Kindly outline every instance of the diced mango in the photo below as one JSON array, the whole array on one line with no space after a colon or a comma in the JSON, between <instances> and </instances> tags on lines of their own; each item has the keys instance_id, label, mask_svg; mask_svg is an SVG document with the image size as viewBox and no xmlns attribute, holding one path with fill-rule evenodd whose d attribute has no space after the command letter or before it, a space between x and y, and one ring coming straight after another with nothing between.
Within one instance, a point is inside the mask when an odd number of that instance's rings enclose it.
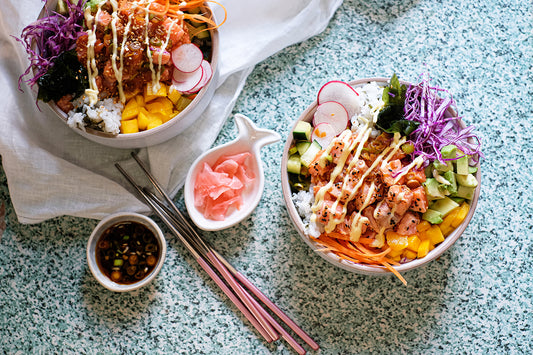
<instances>
[{"instance_id":1,"label":"diced mango","mask_svg":"<svg viewBox=\"0 0 533 355\"><path fill-rule=\"evenodd\" d=\"M177 90L176 90L171 87L170 89L169 87L168 97L172 102L175 106L176 105L181 96L181 93Z\"/></svg>"},{"instance_id":2,"label":"diced mango","mask_svg":"<svg viewBox=\"0 0 533 355\"><path fill-rule=\"evenodd\" d=\"M428 230L431 226L431 225L428 221L424 220L417 225L417 230L418 232L422 232Z\"/></svg>"},{"instance_id":3,"label":"diced mango","mask_svg":"<svg viewBox=\"0 0 533 355\"><path fill-rule=\"evenodd\" d=\"M401 256L404 251L403 249L396 250L392 250L392 247L391 250L387 255L387 257L394 258L398 256Z\"/></svg>"},{"instance_id":4,"label":"diced mango","mask_svg":"<svg viewBox=\"0 0 533 355\"><path fill-rule=\"evenodd\" d=\"M145 86L144 95L144 99L145 103L157 98L158 97L166 97L167 95L168 89L166 84L160 83L159 88L156 92L153 92L152 83L150 82Z\"/></svg>"},{"instance_id":5,"label":"diced mango","mask_svg":"<svg viewBox=\"0 0 533 355\"><path fill-rule=\"evenodd\" d=\"M122 112L122 120L129 120L134 118L138 116L139 111L139 107L136 100L133 98L126 102L126 103Z\"/></svg>"},{"instance_id":6,"label":"diced mango","mask_svg":"<svg viewBox=\"0 0 533 355\"><path fill-rule=\"evenodd\" d=\"M407 249L413 252L417 252L421 241L417 235L412 235L407 237L408 242Z\"/></svg>"},{"instance_id":7,"label":"diced mango","mask_svg":"<svg viewBox=\"0 0 533 355\"><path fill-rule=\"evenodd\" d=\"M159 118L157 117L153 117L155 118L150 118L147 125L147 130L157 127L163 124L163 121Z\"/></svg>"},{"instance_id":8,"label":"diced mango","mask_svg":"<svg viewBox=\"0 0 533 355\"><path fill-rule=\"evenodd\" d=\"M438 224L443 234L446 235L450 233L454 229L451 225L452 223L455 219L460 207L456 207L456 208L449 212L449 214L444 218L442 223Z\"/></svg>"},{"instance_id":9,"label":"diced mango","mask_svg":"<svg viewBox=\"0 0 533 355\"><path fill-rule=\"evenodd\" d=\"M451 223L451 225L455 228L459 226L463 221L466 217L469 211L470 207L468 203L467 202L463 202L459 208L455 218Z\"/></svg>"},{"instance_id":10,"label":"diced mango","mask_svg":"<svg viewBox=\"0 0 533 355\"><path fill-rule=\"evenodd\" d=\"M439 226L437 225L433 225L426 233L431 244L436 245L440 243L445 239L443 234Z\"/></svg>"},{"instance_id":11,"label":"diced mango","mask_svg":"<svg viewBox=\"0 0 533 355\"><path fill-rule=\"evenodd\" d=\"M427 231L423 231L418 233L418 236L420 240L421 241L429 239L429 236L427 235Z\"/></svg>"},{"instance_id":12,"label":"diced mango","mask_svg":"<svg viewBox=\"0 0 533 355\"><path fill-rule=\"evenodd\" d=\"M389 231L386 233L386 237L387 243L392 250L402 250L406 248L408 244L407 236L401 235L393 231Z\"/></svg>"},{"instance_id":13,"label":"diced mango","mask_svg":"<svg viewBox=\"0 0 533 355\"><path fill-rule=\"evenodd\" d=\"M125 97L126 101L130 100L132 98L137 95L140 91L141 90L136 90L132 92L129 92L125 93Z\"/></svg>"},{"instance_id":14,"label":"diced mango","mask_svg":"<svg viewBox=\"0 0 533 355\"><path fill-rule=\"evenodd\" d=\"M144 107L145 106L145 102L144 97L143 95L136 95L135 98L136 101L138 106L140 107Z\"/></svg>"},{"instance_id":15,"label":"diced mango","mask_svg":"<svg viewBox=\"0 0 533 355\"><path fill-rule=\"evenodd\" d=\"M141 107L139 111L139 113L138 118L137 116L139 130L146 130L149 120L149 114L147 110L143 107Z\"/></svg>"},{"instance_id":16,"label":"diced mango","mask_svg":"<svg viewBox=\"0 0 533 355\"><path fill-rule=\"evenodd\" d=\"M417 258L417 251L414 251L407 249L405 251L404 249L402 256L408 259L412 260Z\"/></svg>"},{"instance_id":17,"label":"diced mango","mask_svg":"<svg viewBox=\"0 0 533 355\"><path fill-rule=\"evenodd\" d=\"M426 256L427 255L429 251L430 241L429 239L425 239L427 240L423 240L420 244L417 252L417 256L418 258L422 258Z\"/></svg>"},{"instance_id":18,"label":"diced mango","mask_svg":"<svg viewBox=\"0 0 533 355\"><path fill-rule=\"evenodd\" d=\"M164 97L159 97L146 104L146 109L151 113L160 113L169 116L172 114L173 108L173 104L168 98Z\"/></svg>"},{"instance_id":19,"label":"diced mango","mask_svg":"<svg viewBox=\"0 0 533 355\"><path fill-rule=\"evenodd\" d=\"M120 129L121 133L126 134L139 132L139 129L137 119L133 119L129 120L121 121L121 124Z\"/></svg>"}]
</instances>

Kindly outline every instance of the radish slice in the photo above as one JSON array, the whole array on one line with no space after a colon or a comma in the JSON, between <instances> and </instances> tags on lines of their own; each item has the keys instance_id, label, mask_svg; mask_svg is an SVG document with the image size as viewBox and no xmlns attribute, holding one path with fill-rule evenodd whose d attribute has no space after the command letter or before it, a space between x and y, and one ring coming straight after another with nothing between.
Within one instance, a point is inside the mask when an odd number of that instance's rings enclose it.
<instances>
[{"instance_id":1,"label":"radish slice","mask_svg":"<svg viewBox=\"0 0 533 355\"><path fill-rule=\"evenodd\" d=\"M333 101L328 101L319 105L314 115L313 123L314 127L321 123L328 123L332 125L335 129L336 135L340 134L343 131L347 128L349 119L347 111L344 106L337 102Z\"/></svg>"},{"instance_id":2,"label":"radish slice","mask_svg":"<svg viewBox=\"0 0 533 355\"><path fill-rule=\"evenodd\" d=\"M203 74L202 78L198 84L190 90L184 93L187 94L192 94L197 92L201 90L208 82L211 78L213 73L212 68L209 62L205 60L203 60L201 66L203 70Z\"/></svg>"},{"instance_id":3,"label":"radish slice","mask_svg":"<svg viewBox=\"0 0 533 355\"><path fill-rule=\"evenodd\" d=\"M180 71L185 73L189 73L193 72L198 69L201 65L203 60L203 54L199 47L191 43L186 43L188 44L183 44L176 48L172 52L172 61L176 69Z\"/></svg>"},{"instance_id":4,"label":"radish slice","mask_svg":"<svg viewBox=\"0 0 533 355\"><path fill-rule=\"evenodd\" d=\"M201 65L198 69L190 73L182 72L176 69L173 71L173 75L172 84L175 89L183 93L191 90L197 86L202 80L204 71Z\"/></svg>"},{"instance_id":5,"label":"radish slice","mask_svg":"<svg viewBox=\"0 0 533 355\"><path fill-rule=\"evenodd\" d=\"M335 101L339 103L344 106L348 114L349 118L351 118L360 112L360 105L358 95L356 91L348 84L344 82L340 81L330 81L322 86L322 87L319 91L317 99L318 105L330 101Z\"/></svg>"},{"instance_id":6,"label":"radish slice","mask_svg":"<svg viewBox=\"0 0 533 355\"><path fill-rule=\"evenodd\" d=\"M316 140L320 145L324 150L329 144L336 136L335 130L334 126L329 123L320 123L314 127L313 132L312 130L311 140Z\"/></svg>"}]
</instances>

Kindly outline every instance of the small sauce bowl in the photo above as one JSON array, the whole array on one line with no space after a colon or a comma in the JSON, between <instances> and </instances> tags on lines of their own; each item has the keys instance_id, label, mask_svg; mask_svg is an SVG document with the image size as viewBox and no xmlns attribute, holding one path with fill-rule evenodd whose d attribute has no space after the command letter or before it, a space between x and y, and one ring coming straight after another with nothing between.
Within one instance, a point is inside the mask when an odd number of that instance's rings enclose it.
<instances>
[{"instance_id":1,"label":"small sauce bowl","mask_svg":"<svg viewBox=\"0 0 533 355\"><path fill-rule=\"evenodd\" d=\"M257 206L261 198L264 187L264 173L260 156L260 150L263 146L277 142L281 139L279 134L270 130L257 128L253 122L247 117L237 113L234 118L239 134L235 140L209 150L197 158L191 167L186 178L184 189L184 197L187 210L190 217L196 226L203 230L210 231L215 231L225 229L235 225L239 223L250 215ZM212 166L220 157L242 153L247 152L251 154L246 164L254 175L254 179L242 192L243 205L241 209L229 211L224 220L218 221L206 218L198 209L195 205L194 187L197 176L202 170L204 162Z\"/></svg>"},{"instance_id":2,"label":"small sauce bowl","mask_svg":"<svg viewBox=\"0 0 533 355\"><path fill-rule=\"evenodd\" d=\"M161 230L153 220L141 214L124 212L120 212L109 216L101 220L95 228L89 238L86 252L88 265L91 272L98 282L107 289L116 292L126 292L138 289L150 283L157 275L163 266L167 250L166 241ZM109 278L99 264L97 255L99 242L106 231L110 230L116 225L130 223L138 224L148 230L153 236L157 243L158 253L158 258L152 270L146 275L137 281L132 283L121 283L113 281L110 277Z\"/></svg>"}]
</instances>

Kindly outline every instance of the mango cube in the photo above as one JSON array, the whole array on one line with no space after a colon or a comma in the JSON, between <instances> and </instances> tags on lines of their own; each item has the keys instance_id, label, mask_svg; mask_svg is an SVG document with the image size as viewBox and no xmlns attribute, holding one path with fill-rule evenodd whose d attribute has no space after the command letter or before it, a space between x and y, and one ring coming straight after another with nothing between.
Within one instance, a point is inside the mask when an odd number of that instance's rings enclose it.
<instances>
[{"instance_id":1,"label":"mango cube","mask_svg":"<svg viewBox=\"0 0 533 355\"><path fill-rule=\"evenodd\" d=\"M428 221L424 220L417 225L417 230L418 232L422 232L428 230L431 226L431 225Z\"/></svg>"},{"instance_id":2,"label":"mango cube","mask_svg":"<svg viewBox=\"0 0 533 355\"><path fill-rule=\"evenodd\" d=\"M425 239L427 240L423 240L420 244L417 252L417 256L418 258L422 258L426 256L427 255L429 251L430 241L429 239Z\"/></svg>"},{"instance_id":3,"label":"mango cube","mask_svg":"<svg viewBox=\"0 0 533 355\"><path fill-rule=\"evenodd\" d=\"M153 113L160 113L169 116L171 115L174 107L173 104L168 98L164 97L159 97L146 104L146 108L148 112Z\"/></svg>"},{"instance_id":4,"label":"mango cube","mask_svg":"<svg viewBox=\"0 0 533 355\"><path fill-rule=\"evenodd\" d=\"M408 245L408 241L407 236L401 235L393 231L388 231L386 234L386 238L388 246L393 250L401 250L405 249Z\"/></svg>"},{"instance_id":5,"label":"mango cube","mask_svg":"<svg viewBox=\"0 0 533 355\"><path fill-rule=\"evenodd\" d=\"M169 100L170 99L173 104L176 105L178 101L181 97L181 93L177 90L172 88L172 87L169 90L168 95L167 95Z\"/></svg>"},{"instance_id":6,"label":"mango cube","mask_svg":"<svg viewBox=\"0 0 533 355\"><path fill-rule=\"evenodd\" d=\"M437 225L433 225L426 233L431 244L435 245L441 243L445 239L440 227Z\"/></svg>"},{"instance_id":7,"label":"mango cube","mask_svg":"<svg viewBox=\"0 0 533 355\"><path fill-rule=\"evenodd\" d=\"M160 118L156 117L151 117L148 122L147 126L147 130L157 127L163 124L163 122Z\"/></svg>"},{"instance_id":8,"label":"mango cube","mask_svg":"<svg viewBox=\"0 0 533 355\"><path fill-rule=\"evenodd\" d=\"M137 119L133 119L129 120L121 121L120 131L124 134L135 133L139 132L139 128L138 126Z\"/></svg>"},{"instance_id":9,"label":"mango cube","mask_svg":"<svg viewBox=\"0 0 533 355\"><path fill-rule=\"evenodd\" d=\"M417 258L417 251L414 251L407 249L403 252L402 256L408 259L412 260Z\"/></svg>"},{"instance_id":10,"label":"mango cube","mask_svg":"<svg viewBox=\"0 0 533 355\"><path fill-rule=\"evenodd\" d=\"M459 208L454 220L450 224L455 228L459 226L463 221L468 213L470 207L468 203L464 202L463 202Z\"/></svg>"},{"instance_id":11,"label":"mango cube","mask_svg":"<svg viewBox=\"0 0 533 355\"><path fill-rule=\"evenodd\" d=\"M166 97L167 95L168 89L166 85L162 83L159 83L159 87L157 91L155 92L153 91L152 84L150 81L145 87L144 94L144 99L145 103L157 98L158 97Z\"/></svg>"},{"instance_id":12,"label":"mango cube","mask_svg":"<svg viewBox=\"0 0 533 355\"><path fill-rule=\"evenodd\" d=\"M139 107L136 100L133 98L126 102L126 103L122 112L122 115L121 119L124 120L129 120L134 118L138 116L139 111Z\"/></svg>"},{"instance_id":13,"label":"mango cube","mask_svg":"<svg viewBox=\"0 0 533 355\"><path fill-rule=\"evenodd\" d=\"M146 130L149 120L149 114L147 110L145 108L141 107L139 111L139 113L138 118L137 116L139 130Z\"/></svg>"},{"instance_id":14,"label":"mango cube","mask_svg":"<svg viewBox=\"0 0 533 355\"><path fill-rule=\"evenodd\" d=\"M408 236L407 240L408 242L407 249L413 252L417 252L421 241L417 235L410 235L412 236Z\"/></svg>"}]
</instances>

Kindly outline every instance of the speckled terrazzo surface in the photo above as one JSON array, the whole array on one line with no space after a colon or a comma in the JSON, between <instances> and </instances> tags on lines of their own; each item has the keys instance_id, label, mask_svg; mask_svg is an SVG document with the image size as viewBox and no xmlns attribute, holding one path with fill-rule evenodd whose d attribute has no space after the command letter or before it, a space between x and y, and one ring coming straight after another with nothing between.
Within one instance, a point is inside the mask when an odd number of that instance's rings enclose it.
<instances>
[{"instance_id":1,"label":"speckled terrazzo surface","mask_svg":"<svg viewBox=\"0 0 533 355\"><path fill-rule=\"evenodd\" d=\"M282 200L279 173L283 142L267 147L262 150L266 177L265 195L253 215L242 224L222 232L204 234L212 244L319 342L322 354L526 354L533 353L533 220L532 198L533 146L531 142L532 102L532 15L530 1L354 1L344 1L323 34L286 49L257 66L251 75L233 112L250 116L259 126L276 130L285 138L293 121L311 103L319 87L329 79L349 80L362 77L399 75L403 80L416 80L421 72L428 71L436 84L452 91L465 122L475 125L483 143L484 154L481 198L475 216L456 246L425 268L404 274L409 284L404 287L396 278L360 276L335 268L310 251L292 226ZM284 342L265 343L175 239L169 236L167 261L154 284L130 294L115 294L102 288L92 277L85 262L85 243L96 221L68 217L58 218L35 225L19 225L12 207L5 175L0 173L0 199L6 206L6 228L0 240L0 353L17 354L83 353L150 354L243 354L294 353ZM236 136L233 121L228 121L215 144L225 143Z\"/></svg>"}]
</instances>

